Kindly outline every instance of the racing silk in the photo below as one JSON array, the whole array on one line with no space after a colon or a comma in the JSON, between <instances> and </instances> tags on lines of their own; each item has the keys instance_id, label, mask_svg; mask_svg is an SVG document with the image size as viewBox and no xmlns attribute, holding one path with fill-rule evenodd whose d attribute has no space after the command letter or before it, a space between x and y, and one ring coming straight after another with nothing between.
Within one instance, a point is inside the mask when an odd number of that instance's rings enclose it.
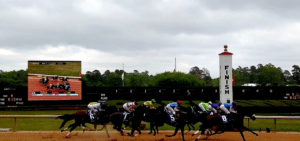
<instances>
[{"instance_id":1,"label":"racing silk","mask_svg":"<svg viewBox=\"0 0 300 141\"><path fill-rule=\"evenodd\" d=\"M218 104L212 103L214 104L208 105L208 107L207 108L211 111L215 112L213 113L216 114L218 113L216 109L218 109Z\"/></svg>"},{"instance_id":2,"label":"racing silk","mask_svg":"<svg viewBox=\"0 0 300 141\"><path fill-rule=\"evenodd\" d=\"M224 103L224 106L229 110L232 105L233 104Z\"/></svg>"},{"instance_id":3,"label":"racing silk","mask_svg":"<svg viewBox=\"0 0 300 141\"><path fill-rule=\"evenodd\" d=\"M209 109L207 108L209 104L207 103L201 103L203 102L199 103L199 105L198 105L201 109L203 111L209 111Z\"/></svg>"},{"instance_id":4,"label":"racing silk","mask_svg":"<svg viewBox=\"0 0 300 141\"><path fill-rule=\"evenodd\" d=\"M133 110L135 106L135 103L133 102L128 102L124 104L123 107L125 110L131 113Z\"/></svg>"},{"instance_id":5,"label":"racing silk","mask_svg":"<svg viewBox=\"0 0 300 141\"><path fill-rule=\"evenodd\" d=\"M170 103L166 106L168 107L172 107L173 108L178 107L178 106L177 102L173 102L171 103Z\"/></svg>"},{"instance_id":6,"label":"racing silk","mask_svg":"<svg viewBox=\"0 0 300 141\"><path fill-rule=\"evenodd\" d=\"M218 109L219 105L215 103L214 103L210 105L212 106L212 107L216 109Z\"/></svg>"},{"instance_id":7,"label":"racing silk","mask_svg":"<svg viewBox=\"0 0 300 141\"><path fill-rule=\"evenodd\" d=\"M101 109L101 104L96 102L90 102L87 107L92 111L94 112L98 112L98 109Z\"/></svg>"},{"instance_id":8,"label":"racing silk","mask_svg":"<svg viewBox=\"0 0 300 141\"><path fill-rule=\"evenodd\" d=\"M208 108L208 103L202 103L202 105L208 112L207 106Z\"/></svg>"},{"instance_id":9,"label":"racing silk","mask_svg":"<svg viewBox=\"0 0 300 141\"><path fill-rule=\"evenodd\" d=\"M228 109L230 113L237 113L237 111L232 107L235 107L231 104L224 103L224 106Z\"/></svg>"},{"instance_id":10,"label":"racing silk","mask_svg":"<svg viewBox=\"0 0 300 141\"><path fill-rule=\"evenodd\" d=\"M153 109L154 108L153 105L152 101L148 101L144 102L144 105L148 107L150 107L150 109Z\"/></svg>"},{"instance_id":11,"label":"racing silk","mask_svg":"<svg viewBox=\"0 0 300 141\"><path fill-rule=\"evenodd\" d=\"M177 109L178 104L177 103L177 102L174 102L170 103L165 107L169 113L173 114L174 116L176 112L174 111L179 109Z\"/></svg>"}]
</instances>

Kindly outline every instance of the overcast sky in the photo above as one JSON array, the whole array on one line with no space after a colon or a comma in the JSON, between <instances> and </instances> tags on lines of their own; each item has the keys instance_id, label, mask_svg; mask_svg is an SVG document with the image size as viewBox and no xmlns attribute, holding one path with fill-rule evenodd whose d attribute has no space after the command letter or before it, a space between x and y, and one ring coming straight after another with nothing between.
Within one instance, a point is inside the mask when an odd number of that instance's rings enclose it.
<instances>
[{"instance_id":1,"label":"overcast sky","mask_svg":"<svg viewBox=\"0 0 300 141\"><path fill-rule=\"evenodd\" d=\"M34 0L0 0L0 70L7 71L27 69L28 60L71 60L82 61L82 74L97 69L102 73L106 70L122 69L123 62L127 73L137 69L140 73L146 70L153 75L167 71L173 71L175 67L175 56L177 61L177 71L188 73L191 67L207 68L213 78L219 77L219 53L224 51L223 45L228 44L228 51L233 53L233 68L242 67L249 67L260 63L264 65L270 63L285 70L291 71L293 65L300 65L300 1L293 0L255 0L249 1L233 0L229 1L219 0L208 1L191 0L86 0Z\"/></svg>"}]
</instances>

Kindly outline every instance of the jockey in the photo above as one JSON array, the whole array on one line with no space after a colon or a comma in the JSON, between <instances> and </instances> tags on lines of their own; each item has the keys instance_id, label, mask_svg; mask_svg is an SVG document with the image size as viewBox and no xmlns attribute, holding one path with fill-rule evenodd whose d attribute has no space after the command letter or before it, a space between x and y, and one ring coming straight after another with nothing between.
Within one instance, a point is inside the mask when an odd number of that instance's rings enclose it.
<instances>
[{"instance_id":1,"label":"jockey","mask_svg":"<svg viewBox=\"0 0 300 141\"><path fill-rule=\"evenodd\" d=\"M98 102L90 102L87 107L90 109L89 112L90 118L92 123L93 121L94 123L94 118L97 112L101 111L101 107L104 103L104 102L99 100Z\"/></svg>"},{"instance_id":2,"label":"jockey","mask_svg":"<svg viewBox=\"0 0 300 141\"><path fill-rule=\"evenodd\" d=\"M217 110L219 110L219 103L217 104L218 103L213 103L210 101L208 102L209 106L208 104L207 109L208 109L214 113L215 114L219 113L218 112Z\"/></svg>"},{"instance_id":3,"label":"jockey","mask_svg":"<svg viewBox=\"0 0 300 141\"><path fill-rule=\"evenodd\" d=\"M210 110L207 108L209 104L207 103L202 102L198 104L199 108L204 112L206 112Z\"/></svg>"},{"instance_id":4,"label":"jockey","mask_svg":"<svg viewBox=\"0 0 300 141\"><path fill-rule=\"evenodd\" d=\"M128 102L124 104L123 103L123 108L128 112L130 113L134 111L135 104L136 105L138 105L138 102L136 101L132 102Z\"/></svg>"},{"instance_id":5,"label":"jockey","mask_svg":"<svg viewBox=\"0 0 300 141\"><path fill-rule=\"evenodd\" d=\"M152 101L147 101L143 103L144 106L149 107L151 108L149 109L154 109L155 107L154 108L153 103L156 103L156 100L154 99L150 100Z\"/></svg>"},{"instance_id":6,"label":"jockey","mask_svg":"<svg viewBox=\"0 0 300 141\"><path fill-rule=\"evenodd\" d=\"M235 109L236 103L234 100L231 104L229 104L225 103L220 106L220 108L225 114L236 113L237 113Z\"/></svg>"},{"instance_id":7,"label":"jockey","mask_svg":"<svg viewBox=\"0 0 300 141\"><path fill-rule=\"evenodd\" d=\"M129 114L129 116L127 116L128 113L125 112L124 114L125 114L123 121L129 121L130 120L132 115L133 115L134 108L137 104L138 106L138 101L133 101L135 102L128 102L124 104L123 103L123 107L125 110L126 111L130 113Z\"/></svg>"},{"instance_id":8,"label":"jockey","mask_svg":"<svg viewBox=\"0 0 300 141\"><path fill-rule=\"evenodd\" d=\"M178 102L174 102L170 103L165 107L169 113L174 115L177 113L174 111L178 111L178 108L177 108L181 103L182 105L182 101L178 100L176 101Z\"/></svg>"}]
</instances>

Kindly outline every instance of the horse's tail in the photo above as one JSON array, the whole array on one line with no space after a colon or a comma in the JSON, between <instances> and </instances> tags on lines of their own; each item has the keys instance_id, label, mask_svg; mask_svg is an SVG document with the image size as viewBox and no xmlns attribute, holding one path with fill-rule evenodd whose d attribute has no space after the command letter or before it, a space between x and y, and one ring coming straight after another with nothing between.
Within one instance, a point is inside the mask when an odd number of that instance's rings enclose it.
<instances>
[{"instance_id":1,"label":"horse's tail","mask_svg":"<svg viewBox=\"0 0 300 141\"><path fill-rule=\"evenodd\" d=\"M75 114L64 114L66 115L61 115L55 118L58 119L69 120L67 121L71 120L75 118Z\"/></svg>"},{"instance_id":2,"label":"horse's tail","mask_svg":"<svg viewBox=\"0 0 300 141\"><path fill-rule=\"evenodd\" d=\"M66 115L61 115L55 118L58 119L63 119L64 121L63 122L59 128L62 129L60 128L64 127L65 124L69 121L73 119L75 119L75 114L64 114Z\"/></svg>"}]
</instances>

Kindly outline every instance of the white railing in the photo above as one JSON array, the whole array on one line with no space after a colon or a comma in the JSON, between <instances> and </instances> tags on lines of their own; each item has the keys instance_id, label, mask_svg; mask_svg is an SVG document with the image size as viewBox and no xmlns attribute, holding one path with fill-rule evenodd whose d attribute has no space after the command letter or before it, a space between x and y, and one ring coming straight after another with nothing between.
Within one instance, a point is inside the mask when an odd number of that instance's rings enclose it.
<instances>
[{"instance_id":1,"label":"white railing","mask_svg":"<svg viewBox=\"0 0 300 141\"><path fill-rule=\"evenodd\" d=\"M17 118L55 118L60 115L0 115L0 118L14 118L15 121L14 126L14 131L17 131ZM256 116L256 119L274 119L274 122L275 132L277 131L276 124L276 120L279 119L300 119L300 116ZM245 119L249 120L248 121L248 129L250 125L250 118L246 117Z\"/></svg>"},{"instance_id":2,"label":"white railing","mask_svg":"<svg viewBox=\"0 0 300 141\"><path fill-rule=\"evenodd\" d=\"M257 120L258 119L274 119L274 124L275 132L277 132L276 119L300 119L300 116L255 116ZM245 119L248 119L248 129L250 125L250 118L246 117L245 117Z\"/></svg>"}]
</instances>

